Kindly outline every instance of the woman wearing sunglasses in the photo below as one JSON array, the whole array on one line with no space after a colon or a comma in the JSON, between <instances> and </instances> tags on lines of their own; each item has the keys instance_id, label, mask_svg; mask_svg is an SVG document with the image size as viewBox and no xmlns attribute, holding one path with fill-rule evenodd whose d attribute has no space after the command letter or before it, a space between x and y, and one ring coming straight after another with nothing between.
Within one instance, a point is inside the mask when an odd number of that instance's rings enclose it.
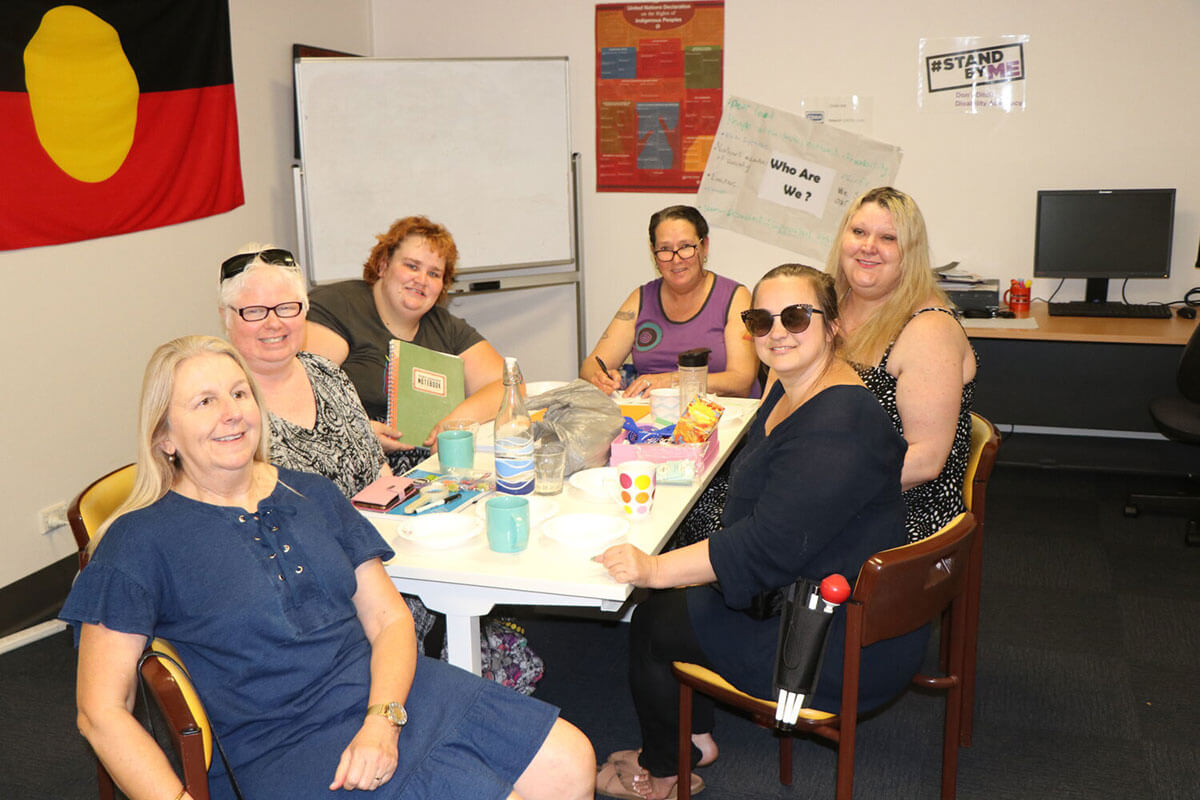
<instances>
[{"instance_id":1,"label":"woman wearing sunglasses","mask_svg":"<svg viewBox=\"0 0 1200 800\"><path fill-rule=\"evenodd\" d=\"M904 543L904 508L899 482L906 444L852 367L836 354L840 325L833 279L816 269L787 263L768 272L754 289L753 306L741 315L759 357L774 376L732 470L722 528L705 541L659 555L649 555L628 544L616 545L597 557L616 580L659 590L635 610L630 631L630 682L641 731L641 749L614 752L597 776L597 790L606 796L655 800L675 796L678 690L670 669L672 661L681 660L713 668L742 691L769 698L779 624L779 592L801 577L817 581L834 572L854 580L865 560L876 552ZM861 702L864 708L878 707L900 693L920 666L928 631L871 645L864 651ZM822 710L839 710L844 613L836 612L819 686L811 705ZM693 764L704 766L717 758L711 701L695 696ZM693 792L703 783L693 778Z\"/></svg>"},{"instance_id":2,"label":"woman wearing sunglasses","mask_svg":"<svg viewBox=\"0 0 1200 800\"><path fill-rule=\"evenodd\" d=\"M390 474L383 453L351 382L339 367L323 357L302 351L308 301L304 278L290 251L251 244L222 264L219 292L221 313L230 342L244 358L263 395L269 418L272 463L296 470L320 474L334 481L345 496L351 497L382 474Z\"/></svg>"},{"instance_id":3,"label":"woman wearing sunglasses","mask_svg":"<svg viewBox=\"0 0 1200 800\"><path fill-rule=\"evenodd\" d=\"M596 346L582 364L579 375L609 394L622 386L617 370L630 354L638 376L625 389L625 396L648 396L651 389L671 387L675 382L678 353L699 347L709 347L708 388L713 393L734 396L748 396L758 368L751 343L746 340L738 315L749 305L749 293L744 286L705 269L709 251L708 224L694 207L678 205L659 210L651 217L649 227L652 262L660 276L633 291L622 304Z\"/></svg>"},{"instance_id":4,"label":"woman wearing sunglasses","mask_svg":"<svg viewBox=\"0 0 1200 800\"><path fill-rule=\"evenodd\" d=\"M842 314L843 356L853 363L909 444L901 479L908 511L906 525L909 542L930 536L963 510L962 485L969 452L976 357L946 295L935 285L924 218L912 197L890 187L879 187L860 195L847 210L827 262L827 270L835 279Z\"/></svg>"}]
</instances>

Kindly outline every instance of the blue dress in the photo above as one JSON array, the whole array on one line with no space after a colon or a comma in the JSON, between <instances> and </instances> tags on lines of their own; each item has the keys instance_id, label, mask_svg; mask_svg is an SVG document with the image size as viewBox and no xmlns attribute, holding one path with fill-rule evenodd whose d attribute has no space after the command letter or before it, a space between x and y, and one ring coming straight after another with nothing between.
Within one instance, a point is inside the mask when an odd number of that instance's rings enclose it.
<instances>
[{"instance_id":1,"label":"blue dress","mask_svg":"<svg viewBox=\"0 0 1200 800\"><path fill-rule=\"evenodd\" d=\"M370 682L370 645L354 611L355 567L373 558L391 558L392 550L327 478L279 468L279 482L255 513L198 502L171 492L150 506L117 519L74 585L60 616L79 629L83 623L101 624L113 630L169 639L181 653L246 797L326 798L344 795L327 791L342 752L363 723ZM373 794L378 798L504 797L540 747L558 715L555 708L443 663L421 657L406 705L410 721L400 734L398 767L392 779ZM214 799L232 796L220 759L215 757L209 778Z\"/></svg>"}]
</instances>

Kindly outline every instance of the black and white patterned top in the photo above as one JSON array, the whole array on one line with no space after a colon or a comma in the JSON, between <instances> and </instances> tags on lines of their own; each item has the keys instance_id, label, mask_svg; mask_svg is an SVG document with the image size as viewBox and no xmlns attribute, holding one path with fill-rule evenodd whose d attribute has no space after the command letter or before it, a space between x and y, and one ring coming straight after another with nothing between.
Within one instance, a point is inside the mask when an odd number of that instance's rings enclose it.
<instances>
[{"instance_id":1,"label":"black and white patterned top","mask_svg":"<svg viewBox=\"0 0 1200 800\"><path fill-rule=\"evenodd\" d=\"M963 481L970 453L971 427L970 413L973 403L975 379L963 386L958 422L952 447L942 470L936 478L907 490L903 495L907 506L906 525L907 541L911 543L925 538L933 534L965 509L962 494ZM865 385L876 397L891 418L898 432L903 435L904 431L896 400L897 379L887 372L887 365L895 340L888 346L878 366L870 367L856 364L855 368ZM916 311L909 320L926 311L940 311L958 319L952 310L940 307L929 307Z\"/></svg>"},{"instance_id":2,"label":"black and white patterned top","mask_svg":"<svg viewBox=\"0 0 1200 800\"><path fill-rule=\"evenodd\" d=\"M271 462L293 470L320 474L332 480L346 497L351 497L379 476L380 467L384 462L383 451L373 432L355 389L346 374L330 360L308 352L300 352L297 356L304 368L313 391L316 407L316 420L312 429L305 428L269 412L271 435Z\"/></svg>"}]
</instances>

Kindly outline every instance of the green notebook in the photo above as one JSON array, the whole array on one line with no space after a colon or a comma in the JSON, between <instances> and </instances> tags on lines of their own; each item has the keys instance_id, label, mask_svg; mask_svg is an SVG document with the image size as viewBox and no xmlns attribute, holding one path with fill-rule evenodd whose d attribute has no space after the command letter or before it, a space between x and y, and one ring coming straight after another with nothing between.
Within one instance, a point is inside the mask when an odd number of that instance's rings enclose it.
<instances>
[{"instance_id":1,"label":"green notebook","mask_svg":"<svg viewBox=\"0 0 1200 800\"><path fill-rule=\"evenodd\" d=\"M400 340L392 339L389 344L389 357L385 380L387 393L387 424L402 432L401 443L417 446L423 445L433 427L464 400L464 360L459 356L442 353Z\"/></svg>"}]
</instances>

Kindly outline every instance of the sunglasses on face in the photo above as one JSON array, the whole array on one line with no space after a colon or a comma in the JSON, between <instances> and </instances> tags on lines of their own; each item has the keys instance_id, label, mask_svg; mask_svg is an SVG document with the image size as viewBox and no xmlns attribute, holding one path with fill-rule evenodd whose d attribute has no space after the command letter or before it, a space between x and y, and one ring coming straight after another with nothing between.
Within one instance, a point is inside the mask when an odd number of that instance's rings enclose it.
<instances>
[{"instance_id":1,"label":"sunglasses on face","mask_svg":"<svg viewBox=\"0 0 1200 800\"><path fill-rule=\"evenodd\" d=\"M808 304L794 304L783 308L778 314L773 314L766 309L754 308L741 312L741 318L748 332L755 337L764 337L770 333L774 325L773 318L778 317L786 330L792 333L801 333L808 329L813 314L823 314L824 312Z\"/></svg>"},{"instance_id":2,"label":"sunglasses on face","mask_svg":"<svg viewBox=\"0 0 1200 800\"><path fill-rule=\"evenodd\" d=\"M248 265L258 259L267 264L293 267L297 266L294 256L290 251L278 248L269 248L258 252L237 254L225 260L221 266L220 278L222 282L236 276L244 271Z\"/></svg>"}]
</instances>

